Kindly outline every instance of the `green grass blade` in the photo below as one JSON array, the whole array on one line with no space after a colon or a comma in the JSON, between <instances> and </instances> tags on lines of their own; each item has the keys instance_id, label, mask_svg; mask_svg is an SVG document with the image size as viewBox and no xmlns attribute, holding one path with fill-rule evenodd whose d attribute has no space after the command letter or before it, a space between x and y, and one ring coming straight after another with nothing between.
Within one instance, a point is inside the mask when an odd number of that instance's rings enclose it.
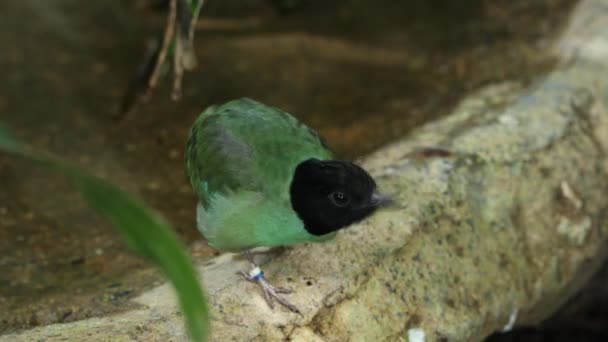
<instances>
[{"instance_id":1,"label":"green grass blade","mask_svg":"<svg viewBox=\"0 0 608 342\"><path fill-rule=\"evenodd\" d=\"M7 129L0 124L0 150L24 157L42 164L69 177L88 203L92 207L110 220L125 239L130 247L151 260L160 267L176 289L182 311L186 319L188 330L193 341L205 341L209 330L207 303L201 287L197 278L197 274L183 246L172 231L170 226L158 215L151 210L141 201L101 178L91 175L77 167L58 158L41 152L35 151L21 144L11 136Z\"/></svg>"}]
</instances>

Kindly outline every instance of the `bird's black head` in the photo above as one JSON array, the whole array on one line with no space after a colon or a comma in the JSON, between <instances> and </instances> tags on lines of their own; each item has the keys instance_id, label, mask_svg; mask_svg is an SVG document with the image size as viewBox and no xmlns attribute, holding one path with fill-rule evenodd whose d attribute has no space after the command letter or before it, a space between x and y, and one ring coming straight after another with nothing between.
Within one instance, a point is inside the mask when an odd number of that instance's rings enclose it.
<instances>
[{"instance_id":1,"label":"bird's black head","mask_svg":"<svg viewBox=\"0 0 608 342\"><path fill-rule=\"evenodd\" d=\"M290 189L290 196L292 206L304 224L307 231L314 235L323 235L338 230L363 219L388 201L376 192L376 184L370 175L360 167L350 162L329 160L330 161L322 161L315 159L309 159L299 164L296 168Z\"/></svg>"}]
</instances>

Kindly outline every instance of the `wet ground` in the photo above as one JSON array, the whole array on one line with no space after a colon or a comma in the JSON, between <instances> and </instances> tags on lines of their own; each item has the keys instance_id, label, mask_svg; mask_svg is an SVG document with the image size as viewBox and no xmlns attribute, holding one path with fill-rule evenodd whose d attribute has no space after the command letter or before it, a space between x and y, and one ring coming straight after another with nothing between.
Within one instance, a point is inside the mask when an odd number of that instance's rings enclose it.
<instances>
[{"instance_id":1,"label":"wet ground","mask_svg":"<svg viewBox=\"0 0 608 342\"><path fill-rule=\"evenodd\" d=\"M182 150L189 125L205 106L245 95L287 110L318 130L342 157L353 158L366 153L428 121L446 114L462 96L488 83L504 80L528 81L549 71L554 62L549 49L576 0L451 1L433 0L394 1L384 0L304 1L303 7L287 15L280 14L269 0L210 1L204 9L195 40L201 68L185 76L183 101L176 103L169 100L168 86L161 87L150 102L140 104L126 117L117 120L119 102L142 55L148 38L163 30L164 13L139 7L144 1L51 1L24 0L0 2L0 71L0 120L8 124L19 137L38 147L57 153L145 198L148 203L165 215L199 260L215 253L202 245L194 224L194 199L183 174ZM163 280L149 264L129 252L109 224L88 209L65 181L18 159L0 157L0 333L56 322L66 322L129 308L128 299Z\"/></svg>"}]
</instances>

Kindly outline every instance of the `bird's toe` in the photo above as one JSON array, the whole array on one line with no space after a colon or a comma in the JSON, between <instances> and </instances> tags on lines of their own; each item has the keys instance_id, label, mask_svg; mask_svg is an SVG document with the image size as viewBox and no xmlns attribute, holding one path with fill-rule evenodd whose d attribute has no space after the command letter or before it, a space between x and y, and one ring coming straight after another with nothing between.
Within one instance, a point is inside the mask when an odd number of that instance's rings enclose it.
<instances>
[{"instance_id":1,"label":"bird's toe","mask_svg":"<svg viewBox=\"0 0 608 342\"><path fill-rule=\"evenodd\" d=\"M281 294L289 294L293 293L293 290L281 287L277 287L279 288L275 288L275 292Z\"/></svg>"}]
</instances>

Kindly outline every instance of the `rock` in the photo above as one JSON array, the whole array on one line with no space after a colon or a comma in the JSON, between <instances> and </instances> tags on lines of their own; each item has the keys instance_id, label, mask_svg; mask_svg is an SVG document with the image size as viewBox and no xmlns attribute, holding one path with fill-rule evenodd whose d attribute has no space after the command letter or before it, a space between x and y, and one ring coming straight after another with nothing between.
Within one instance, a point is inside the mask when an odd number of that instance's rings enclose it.
<instances>
[{"instance_id":1,"label":"rock","mask_svg":"<svg viewBox=\"0 0 608 342\"><path fill-rule=\"evenodd\" d=\"M581 1L557 50L565 58L562 67L526 88L514 83L493 84L464 100L450 117L427 125L364 159L363 163L379 181L380 188L395 193L396 206L340 233L334 242L294 246L281 254L270 253L264 271L275 284L296 290L288 298L302 310L302 317L281 308L269 309L255 286L238 278L236 271L248 268L244 260L225 254L200 267L213 311L212 341L367 341L480 340L494 332L541 321L557 309L604 261L607 236L608 190L608 66L608 10L601 0ZM47 326L0 337L0 341L64 340L111 341L185 341L183 325L171 287L165 284L136 298L139 308L112 316Z\"/></svg>"}]
</instances>

